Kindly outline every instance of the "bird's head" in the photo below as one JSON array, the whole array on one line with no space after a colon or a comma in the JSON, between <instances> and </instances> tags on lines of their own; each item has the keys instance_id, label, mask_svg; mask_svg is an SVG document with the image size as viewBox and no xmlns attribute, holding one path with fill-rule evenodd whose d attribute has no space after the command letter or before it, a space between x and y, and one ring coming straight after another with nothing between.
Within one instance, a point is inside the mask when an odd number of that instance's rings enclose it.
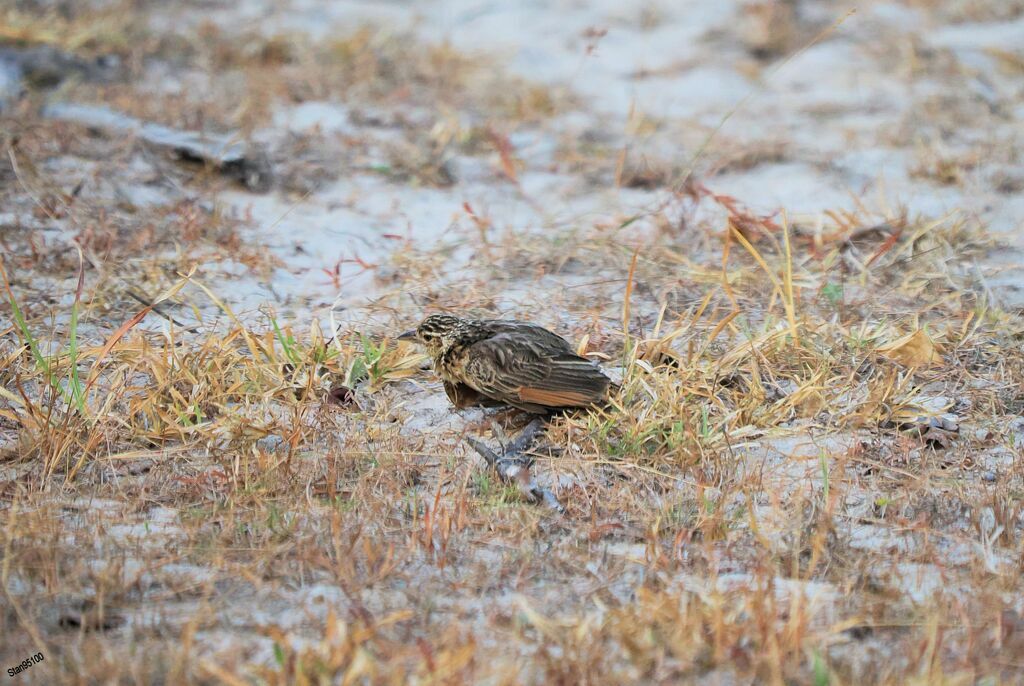
<instances>
[{"instance_id":1,"label":"bird's head","mask_svg":"<svg viewBox=\"0 0 1024 686\"><path fill-rule=\"evenodd\" d=\"M465 321L455 316L443 314L434 314L425 318L416 329L405 332L399 336L398 340L414 341L424 345L431 357L437 358L455 342L466 325Z\"/></svg>"}]
</instances>

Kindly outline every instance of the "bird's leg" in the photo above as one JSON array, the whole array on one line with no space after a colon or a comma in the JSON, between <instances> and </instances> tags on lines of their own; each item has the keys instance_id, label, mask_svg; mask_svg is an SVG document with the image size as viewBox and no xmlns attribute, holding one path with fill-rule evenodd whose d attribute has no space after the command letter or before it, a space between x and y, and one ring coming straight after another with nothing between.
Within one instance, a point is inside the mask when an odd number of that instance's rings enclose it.
<instances>
[{"instance_id":1,"label":"bird's leg","mask_svg":"<svg viewBox=\"0 0 1024 686\"><path fill-rule=\"evenodd\" d=\"M497 421L492 421L491 426L492 432L501 448L502 454L507 455L508 451L506 443L506 435L503 428L501 426Z\"/></svg>"},{"instance_id":2,"label":"bird's leg","mask_svg":"<svg viewBox=\"0 0 1024 686\"><path fill-rule=\"evenodd\" d=\"M500 422L503 427L507 429L514 429L524 427L524 419L533 417L535 416L516 408L506 408L494 414L494 421Z\"/></svg>"}]
</instances>

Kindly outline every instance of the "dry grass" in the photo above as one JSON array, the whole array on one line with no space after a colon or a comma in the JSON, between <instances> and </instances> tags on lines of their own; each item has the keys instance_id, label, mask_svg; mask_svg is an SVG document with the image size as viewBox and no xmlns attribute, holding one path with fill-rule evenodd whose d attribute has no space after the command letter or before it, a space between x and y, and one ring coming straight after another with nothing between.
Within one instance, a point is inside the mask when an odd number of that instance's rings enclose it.
<instances>
[{"instance_id":1,"label":"dry grass","mask_svg":"<svg viewBox=\"0 0 1024 686\"><path fill-rule=\"evenodd\" d=\"M1019 411L1024 359L1019 353L1020 320L987 308L953 258L984 247L963 220L891 221L888 228L866 233L846 217L812 236L791 226L788 260L784 236L770 228L756 241L708 227L729 255L699 303L683 308L655 300L680 257L670 246L651 245L637 259L628 337L606 312L603 329L586 328L590 349L622 369L623 383L608 409L557 418L546 434L544 472L562 475L566 517L553 519L523 503L463 459L445 434L401 429L416 417L402 407L423 358L384 340L350 336L328 342L317 327L301 332L281 323L162 335L117 326L98 340L77 340L65 324L50 336L33 306L7 299L25 317L5 333L3 422L8 436L4 570L14 654L42 641L53 677L88 679L114 668L129 679L167 672L185 679L231 680L233 673L281 684L304 678L475 680L513 674L516 680L608 682L708 678L902 681L913 675L927 681L1010 674L1017 617L1003 599L1018 594L1022 552L1020 432L1009 418ZM323 607L246 629L229 619L236 594L264 596L271 607L307 592L341 593ZM587 268L624 269L615 241L600 229L569 257ZM909 603L901 593L910 569L948 587ZM137 661L122 662L113 640L124 630L134 637ZM929 414L955 411L956 433L928 425ZM184 639L182 652L150 661L169 635ZM251 630L274 649L253 665ZM103 535L102 558L82 542ZM87 296L81 302L80 320L94 319ZM193 276L177 286L202 295ZM504 259L536 262L530 252ZM333 378L354 390L328 389Z\"/></svg>"},{"instance_id":2,"label":"dry grass","mask_svg":"<svg viewBox=\"0 0 1024 686\"><path fill-rule=\"evenodd\" d=\"M644 214L556 224L523 236L476 204L452 221L451 242L433 246L405 240L368 267L366 321L327 332L322 319L240 309L238 291L272 279L285 258L260 244L257 226L217 204L218 180L142 156L133 146L49 122L9 120L0 193L7 214L0 222L0 626L3 669L40 650L47 658L22 677L42 682L235 683L1019 683L1024 639L1023 319L998 307L980 266L998 246L972 216L923 217L865 207L808 217L766 216L695 178ZM444 187L448 152L482 157L501 186L518 187L522 168L506 132L540 122L574 101L524 83L494 83L474 61L445 45L426 46L370 29L320 44L285 36L236 42L208 26L188 49L161 35L145 53L156 60L169 51L214 80L233 71L247 74L235 111L198 93L160 115L169 123L188 123L188 110L207 121L257 131L280 101L343 98L371 113L384 104L407 118L363 127L399 129L397 143L312 136L274 144L297 168L286 189L309 194L325 181L320 171L339 159L410 187ZM489 432L491 414L450 411L422 356L393 337L417 320L421 308L533 318L556 327L622 380L607 407L553 417L536 452L538 474L567 507L563 516L528 505L471 458L461 437ZM686 161L657 162L650 181L611 142L585 140L557 151L566 174L590 175L589 185L674 187ZM126 105L143 83L75 84L73 94ZM766 147L720 151L723 166L741 169L779 152ZM52 41L72 50L95 29L54 23ZM967 162L930 159L920 173L943 181ZM160 188L152 202L115 202L116 188ZM420 122L414 113L443 102L452 109ZM166 105L137 98L140 117ZM370 169L382 149L389 169Z\"/></svg>"}]
</instances>

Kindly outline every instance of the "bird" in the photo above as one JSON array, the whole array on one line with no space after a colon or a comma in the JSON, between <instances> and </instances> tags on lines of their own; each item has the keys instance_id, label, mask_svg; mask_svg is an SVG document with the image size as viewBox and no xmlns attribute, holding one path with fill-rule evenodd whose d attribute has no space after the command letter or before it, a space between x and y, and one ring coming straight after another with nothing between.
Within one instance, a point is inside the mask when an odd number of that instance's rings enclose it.
<instances>
[{"instance_id":1,"label":"bird","mask_svg":"<svg viewBox=\"0 0 1024 686\"><path fill-rule=\"evenodd\" d=\"M557 410L593 406L605 400L611 380L591 361L578 355L568 341L544 327L524 321L489 319L467 319L447 314L434 314L426 317L417 327L398 336L399 340L416 342L424 346L452 404L459 410L474 405L507 405L532 414L547 414Z\"/></svg>"}]
</instances>

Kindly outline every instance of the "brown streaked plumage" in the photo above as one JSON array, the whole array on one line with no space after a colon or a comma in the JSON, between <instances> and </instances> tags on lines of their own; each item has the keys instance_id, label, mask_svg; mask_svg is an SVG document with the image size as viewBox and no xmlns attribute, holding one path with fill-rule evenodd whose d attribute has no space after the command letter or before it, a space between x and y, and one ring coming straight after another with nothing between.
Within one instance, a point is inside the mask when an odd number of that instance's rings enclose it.
<instances>
[{"instance_id":1,"label":"brown streaked plumage","mask_svg":"<svg viewBox=\"0 0 1024 686\"><path fill-rule=\"evenodd\" d=\"M400 335L400 340L414 340L424 345L452 403L460 408L475 404L506 404L533 413L540 414L563 408L584 407L600 402L605 398L610 381L594 363L576 354L571 345L558 335L538 325L514 320L471 320L448 315L430 315L414 330Z\"/></svg>"}]
</instances>

